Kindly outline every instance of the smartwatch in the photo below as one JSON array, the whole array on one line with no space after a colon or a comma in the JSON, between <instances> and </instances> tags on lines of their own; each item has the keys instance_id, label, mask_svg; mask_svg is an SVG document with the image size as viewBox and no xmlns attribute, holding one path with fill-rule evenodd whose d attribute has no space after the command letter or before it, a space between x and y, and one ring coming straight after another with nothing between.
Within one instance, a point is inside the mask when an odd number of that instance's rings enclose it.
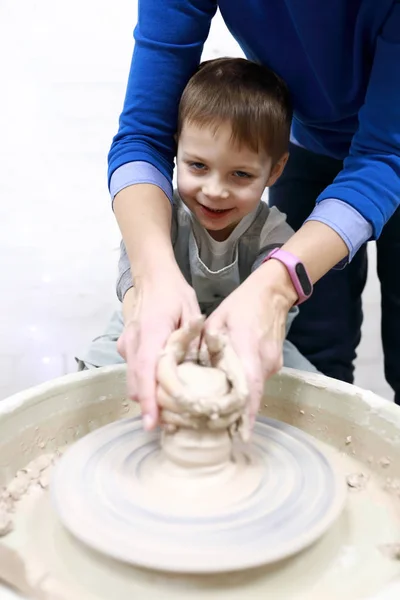
<instances>
[{"instance_id":1,"label":"smartwatch","mask_svg":"<svg viewBox=\"0 0 400 600\"><path fill-rule=\"evenodd\" d=\"M275 259L281 262L286 268L299 299L296 301L295 305L299 305L310 297L313 291L313 286L306 269L302 262L294 255L286 251L279 248L274 248L261 263L262 264L271 259Z\"/></svg>"}]
</instances>

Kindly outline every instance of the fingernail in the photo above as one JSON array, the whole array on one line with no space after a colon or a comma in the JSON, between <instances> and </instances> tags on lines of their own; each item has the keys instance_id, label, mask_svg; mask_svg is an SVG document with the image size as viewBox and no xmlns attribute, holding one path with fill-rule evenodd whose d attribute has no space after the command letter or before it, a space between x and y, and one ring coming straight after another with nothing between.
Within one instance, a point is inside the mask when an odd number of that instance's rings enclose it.
<instances>
[{"instance_id":1,"label":"fingernail","mask_svg":"<svg viewBox=\"0 0 400 600\"><path fill-rule=\"evenodd\" d=\"M145 430L146 431L147 431L151 430L154 424L154 420L152 416L148 414L147 414L143 416L143 426Z\"/></svg>"}]
</instances>

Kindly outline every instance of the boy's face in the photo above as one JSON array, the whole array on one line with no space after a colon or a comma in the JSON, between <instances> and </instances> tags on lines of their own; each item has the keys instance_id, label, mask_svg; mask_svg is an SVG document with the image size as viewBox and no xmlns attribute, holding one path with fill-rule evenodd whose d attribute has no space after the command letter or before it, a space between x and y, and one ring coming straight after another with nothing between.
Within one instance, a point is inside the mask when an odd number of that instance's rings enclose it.
<instances>
[{"instance_id":1,"label":"boy's face","mask_svg":"<svg viewBox=\"0 0 400 600\"><path fill-rule=\"evenodd\" d=\"M193 124L184 124L178 141L177 164L177 181L179 193L183 201L213 238L219 241L225 240L244 216L254 210L260 201L264 189L275 182L280 175L287 160L287 154L271 169L272 162L270 157L264 152L257 153L244 146L233 145L231 138L231 127L222 122L216 133L209 127L199 127Z\"/></svg>"}]
</instances>

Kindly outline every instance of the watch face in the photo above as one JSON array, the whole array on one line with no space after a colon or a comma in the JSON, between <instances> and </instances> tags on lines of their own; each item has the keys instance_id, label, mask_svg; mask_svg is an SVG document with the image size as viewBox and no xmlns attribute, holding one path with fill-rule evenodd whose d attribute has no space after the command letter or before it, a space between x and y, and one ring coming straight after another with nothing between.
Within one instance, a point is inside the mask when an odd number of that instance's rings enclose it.
<instances>
[{"instance_id":1,"label":"watch face","mask_svg":"<svg viewBox=\"0 0 400 600\"><path fill-rule=\"evenodd\" d=\"M304 295L308 297L312 292L312 285L309 279L303 264L301 263L297 263L295 267L295 270L302 288L303 290Z\"/></svg>"}]
</instances>

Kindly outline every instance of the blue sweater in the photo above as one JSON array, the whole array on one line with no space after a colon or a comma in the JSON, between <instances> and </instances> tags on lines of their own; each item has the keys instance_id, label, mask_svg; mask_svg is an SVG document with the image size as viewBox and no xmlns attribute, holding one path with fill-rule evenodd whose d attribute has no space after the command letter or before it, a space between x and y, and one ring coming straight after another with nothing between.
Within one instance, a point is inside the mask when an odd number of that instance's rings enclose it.
<instances>
[{"instance_id":1,"label":"blue sweater","mask_svg":"<svg viewBox=\"0 0 400 600\"><path fill-rule=\"evenodd\" d=\"M268 65L286 81L291 92L294 106L292 136L295 142L312 151L344 160L344 168L332 184L320 196L311 218L327 223L339 233L347 244L351 257L363 242L380 234L383 226L400 203L400 0L221 0L218 4L226 24L248 58ZM112 196L125 186L140 182L155 183L170 197L175 150L174 137L179 99L186 83L197 67L217 4L214 0L140 0L138 22L134 32L135 44L125 101L119 127L109 154L109 183Z\"/></svg>"}]
</instances>

